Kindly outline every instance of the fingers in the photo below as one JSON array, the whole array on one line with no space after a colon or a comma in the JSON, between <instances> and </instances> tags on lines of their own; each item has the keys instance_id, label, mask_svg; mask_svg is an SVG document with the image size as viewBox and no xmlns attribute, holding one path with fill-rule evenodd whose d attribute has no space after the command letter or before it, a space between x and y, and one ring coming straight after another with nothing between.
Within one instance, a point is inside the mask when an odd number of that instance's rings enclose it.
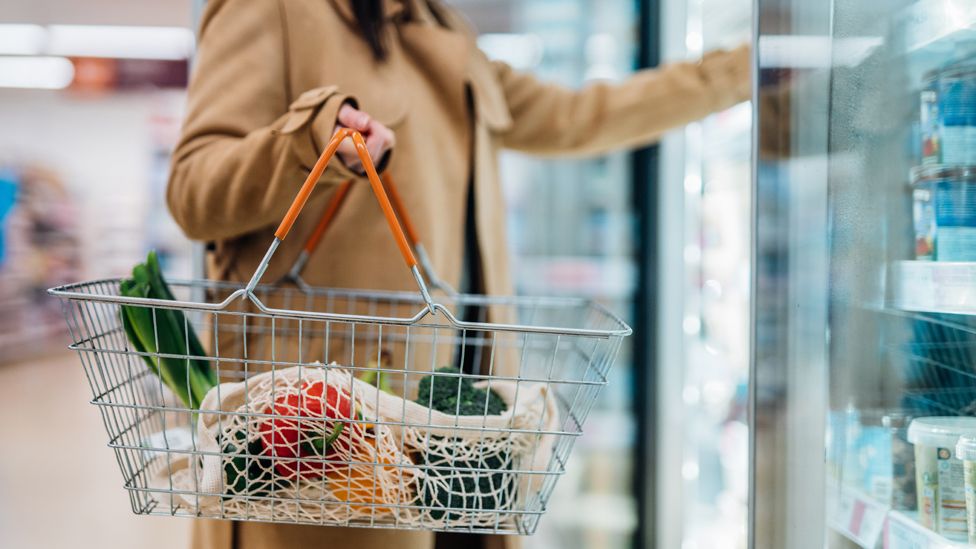
<instances>
[{"instance_id":1,"label":"fingers","mask_svg":"<svg viewBox=\"0 0 976 549\"><path fill-rule=\"evenodd\" d=\"M348 104L344 104L340 109L337 115L336 132L342 127L354 129L364 136L367 151L374 162L378 163L395 146L395 136L392 130L374 120L366 113L355 108ZM355 147L351 140L346 139L341 142L337 150L337 154L348 168L359 173L363 173L364 169Z\"/></svg>"},{"instance_id":2,"label":"fingers","mask_svg":"<svg viewBox=\"0 0 976 549\"><path fill-rule=\"evenodd\" d=\"M337 116L337 120L341 125L358 131L362 133L367 132L372 121L370 116L366 113L355 108L348 103L342 105Z\"/></svg>"},{"instance_id":3,"label":"fingers","mask_svg":"<svg viewBox=\"0 0 976 549\"><path fill-rule=\"evenodd\" d=\"M345 165L353 171L359 173L363 172L363 168L354 144L351 139L343 139L336 151L337 154Z\"/></svg>"},{"instance_id":4,"label":"fingers","mask_svg":"<svg viewBox=\"0 0 976 549\"><path fill-rule=\"evenodd\" d=\"M377 122L373 121L365 135L366 139L366 148L372 159L376 162L380 162L381 158L389 151L393 149L395 145L395 136L392 130Z\"/></svg>"}]
</instances>

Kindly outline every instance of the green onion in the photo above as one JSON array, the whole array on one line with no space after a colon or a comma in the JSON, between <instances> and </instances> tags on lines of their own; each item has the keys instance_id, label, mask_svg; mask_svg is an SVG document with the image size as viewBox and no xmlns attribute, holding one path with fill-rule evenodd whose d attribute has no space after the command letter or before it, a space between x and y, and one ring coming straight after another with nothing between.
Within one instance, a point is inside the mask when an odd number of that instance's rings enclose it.
<instances>
[{"instance_id":1,"label":"green onion","mask_svg":"<svg viewBox=\"0 0 976 549\"><path fill-rule=\"evenodd\" d=\"M125 305L122 308L123 325L127 338L135 350L146 354L141 355L148 366L174 393L189 409L198 409L207 392L219 382L216 372L211 368L202 345L193 328L181 311L174 309ZM175 299L160 271L157 255L151 250L145 263L136 265L132 271L132 277L121 281L120 292L122 296L154 299L171 301ZM175 355L179 357L162 357L158 354Z\"/></svg>"}]
</instances>

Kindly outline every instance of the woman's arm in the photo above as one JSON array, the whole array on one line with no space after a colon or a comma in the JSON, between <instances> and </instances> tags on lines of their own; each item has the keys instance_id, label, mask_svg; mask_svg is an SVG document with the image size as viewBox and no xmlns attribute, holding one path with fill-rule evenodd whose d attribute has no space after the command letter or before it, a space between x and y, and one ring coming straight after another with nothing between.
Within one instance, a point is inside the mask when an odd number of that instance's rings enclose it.
<instances>
[{"instance_id":1,"label":"woman's arm","mask_svg":"<svg viewBox=\"0 0 976 549\"><path fill-rule=\"evenodd\" d=\"M334 128L339 109L348 99L333 86L308 90L294 98L289 87L282 15L278 1L210 0L202 23L199 50L190 87L187 116L174 157L166 196L171 213L189 237L202 240L216 240L235 237L279 222ZM323 183L336 183L354 175L337 157L323 175Z\"/></svg>"},{"instance_id":2,"label":"woman's arm","mask_svg":"<svg viewBox=\"0 0 976 549\"><path fill-rule=\"evenodd\" d=\"M514 124L501 137L505 147L538 154L598 154L617 148L647 144L665 132L746 100L750 97L750 49L744 46L732 51L717 51L706 54L700 62L677 63L639 72L624 82L591 84L579 91L541 82L530 75L516 71L504 63L494 62Z\"/></svg>"}]
</instances>

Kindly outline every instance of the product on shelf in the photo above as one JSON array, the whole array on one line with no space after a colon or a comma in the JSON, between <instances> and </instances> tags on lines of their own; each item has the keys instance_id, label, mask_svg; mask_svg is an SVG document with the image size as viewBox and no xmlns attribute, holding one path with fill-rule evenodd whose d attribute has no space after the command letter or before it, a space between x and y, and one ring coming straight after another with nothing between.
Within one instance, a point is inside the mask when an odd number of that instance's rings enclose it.
<instances>
[{"instance_id":1,"label":"product on shelf","mask_svg":"<svg viewBox=\"0 0 976 549\"><path fill-rule=\"evenodd\" d=\"M907 436L908 427L912 419L910 414L899 411L894 411L886 414L882 420L883 425L888 431L890 437L891 461L891 476L890 505L894 510L912 511L916 508L915 463L912 446L908 441Z\"/></svg>"},{"instance_id":2,"label":"product on shelf","mask_svg":"<svg viewBox=\"0 0 976 549\"><path fill-rule=\"evenodd\" d=\"M937 72L928 73L925 77L925 83L921 96L921 110L920 117L922 137L922 164L936 164L967 165L976 164L976 65L956 65Z\"/></svg>"},{"instance_id":3,"label":"product on shelf","mask_svg":"<svg viewBox=\"0 0 976 549\"><path fill-rule=\"evenodd\" d=\"M860 421L857 438L855 444L856 451L855 455L858 462L857 470L861 472L860 478L854 479L861 489L877 501L889 501L892 494L892 463L889 457L892 452L892 440L890 431L884 426L883 421L886 411L878 409L860 410Z\"/></svg>"},{"instance_id":4,"label":"product on shelf","mask_svg":"<svg viewBox=\"0 0 976 549\"><path fill-rule=\"evenodd\" d=\"M912 417L902 410L860 409L850 404L845 410L830 411L827 429L827 472L837 481L847 486L853 487L870 496L873 500L898 510L914 510L916 505L913 448L907 441L907 429Z\"/></svg>"},{"instance_id":5,"label":"product on shelf","mask_svg":"<svg viewBox=\"0 0 976 549\"><path fill-rule=\"evenodd\" d=\"M925 417L912 420L908 430L908 441L914 444L918 517L922 525L953 541L965 541L969 538L966 522L964 467L962 461L956 457L956 445L961 435L976 436L976 417Z\"/></svg>"},{"instance_id":6,"label":"product on shelf","mask_svg":"<svg viewBox=\"0 0 976 549\"><path fill-rule=\"evenodd\" d=\"M969 544L976 544L976 436L961 436L956 446L956 454L958 459L962 460L964 464L965 492L968 538Z\"/></svg>"},{"instance_id":7,"label":"product on shelf","mask_svg":"<svg viewBox=\"0 0 976 549\"><path fill-rule=\"evenodd\" d=\"M938 74L935 70L926 74L924 78L924 86L920 98L921 109L920 114L920 121L922 152L922 164L939 164L941 156L938 105Z\"/></svg>"},{"instance_id":8,"label":"product on shelf","mask_svg":"<svg viewBox=\"0 0 976 549\"><path fill-rule=\"evenodd\" d=\"M913 191L913 219L917 259L933 259L939 261L976 261L976 167L933 165L913 168L911 176Z\"/></svg>"}]
</instances>

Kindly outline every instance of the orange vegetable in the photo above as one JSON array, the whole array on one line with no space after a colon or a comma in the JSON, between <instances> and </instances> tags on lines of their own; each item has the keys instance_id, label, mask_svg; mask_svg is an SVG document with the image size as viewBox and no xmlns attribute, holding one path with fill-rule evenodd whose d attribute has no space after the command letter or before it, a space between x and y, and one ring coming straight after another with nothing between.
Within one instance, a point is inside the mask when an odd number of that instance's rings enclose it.
<instances>
[{"instance_id":1,"label":"orange vegetable","mask_svg":"<svg viewBox=\"0 0 976 549\"><path fill-rule=\"evenodd\" d=\"M325 475L332 494L341 501L349 504L349 508L354 511L364 513L388 514L393 512L392 507L374 506L378 504L396 504L401 501L400 490L402 469L397 467L393 457L380 455L375 451L375 439L371 439L370 456L353 456L353 461L373 461L390 466L365 464L353 465L338 465L330 466ZM379 482L383 477L393 479L392 483Z\"/></svg>"}]
</instances>

